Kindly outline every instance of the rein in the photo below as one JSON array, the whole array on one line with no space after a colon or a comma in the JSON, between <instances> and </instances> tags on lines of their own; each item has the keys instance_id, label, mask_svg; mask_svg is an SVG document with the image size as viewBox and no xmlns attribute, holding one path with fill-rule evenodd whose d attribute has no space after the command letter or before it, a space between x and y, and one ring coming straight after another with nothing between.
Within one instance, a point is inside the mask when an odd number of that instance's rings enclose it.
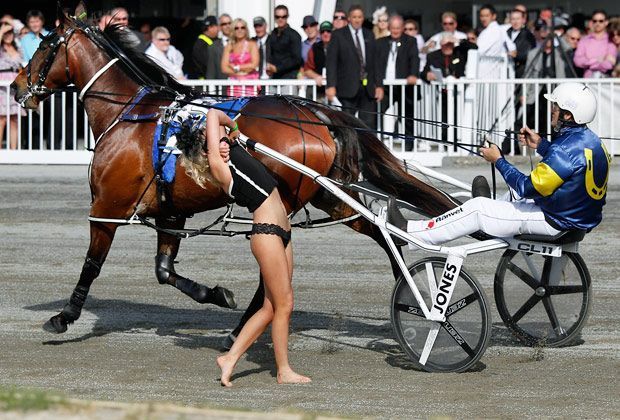
<instances>
[{"instance_id":1,"label":"rein","mask_svg":"<svg viewBox=\"0 0 620 420\"><path fill-rule=\"evenodd\" d=\"M42 67L39 72L37 81L34 85L32 82L31 59L27 64L26 69L27 89L26 93L19 98L17 98L17 102L22 106L31 98L39 95L50 94L56 91L63 91L61 90L47 88L44 84L47 79L50 70L61 46L65 44L65 72L68 82L71 83L72 79L70 73L68 58L68 43L75 30L70 27L61 37L55 32L43 38L39 47L49 45L51 49L46 56Z\"/></svg>"}]
</instances>

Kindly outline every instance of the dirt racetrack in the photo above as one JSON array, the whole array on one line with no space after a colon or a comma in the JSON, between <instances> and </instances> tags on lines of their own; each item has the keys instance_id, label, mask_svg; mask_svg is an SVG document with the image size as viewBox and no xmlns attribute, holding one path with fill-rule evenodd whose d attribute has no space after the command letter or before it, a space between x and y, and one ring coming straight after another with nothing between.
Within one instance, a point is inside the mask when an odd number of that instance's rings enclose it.
<instances>
[{"instance_id":1,"label":"dirt racetrack","mask_svg":"<svg viewBox=\"0 0 620 420\"><path fill-rule=\"evenodd\" d=\"M491 343L476 370L460 374L428 374L414 369L394 339L388 311L393 282L387 258L375 243L345 227L294 231L296 308L292 319L291 362L297 370L312 377L312 384L301 386L277 386L269 336L265 334L238 365L232 390L220 387L215 362L221 340L237 321L255 291L258 271L245 238L202 237L183 241L178 259L178 273L212 286L219 283L235 291L240 309L233 311L199 305L169 286L160 286L154 276L155 232L142 227L121 227L99 278L94 283L80 319L62 336L43 332L43 323L63 307L76 284L89 241L87 216L90 198L85 167L47 166L0 166L0 384L56 390L70 397L118 401L152 401L260 411L302 410L307 412L357 417L412 418L436 416L467 417L563 417L618 418L620 414L619 389L620 359L620 167L612 166L604 222L582 242L580 249L593 277L594 304L580 344L560 349L535 349L523 346L505 329L494 307ZM501 251L468 257L464 267L482 283L489 300L493 302L493 274ZM478 173L488 174L488 166L447 166L441 170L468 182ZM197 228L214 219L220 212L198 215L188 223ZM422 255L408 251L410 263Z\"/></svg>"}]
</instances>

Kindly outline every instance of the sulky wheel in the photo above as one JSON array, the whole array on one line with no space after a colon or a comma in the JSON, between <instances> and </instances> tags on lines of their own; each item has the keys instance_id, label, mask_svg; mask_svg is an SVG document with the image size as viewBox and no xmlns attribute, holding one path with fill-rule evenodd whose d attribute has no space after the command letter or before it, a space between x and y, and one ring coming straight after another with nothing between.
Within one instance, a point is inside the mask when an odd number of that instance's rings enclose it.
<instances>
[{"instance_id":1,"label":"sulky wheel","mask_svg":"<svg viewBox=\"0 0 620 420\"><path fill-rule=\"evenodd\" d=\"M491 332L491 322L490 309L483 291L477 281L465 271L461 269L450 303L448 307L446 321L442 323L426 364L422 365L419 361L430 329L436 323L425 318L405 278L401 275L394 286L391 303L391 318L398 342L408 356L420 369L431 372L460 372L468 370L475 365L485 352ZM429 281L438 282L441 278L446 258L430 257L416 262L409 267L409 271L427 306L432 307Z\"/></svg>"},{"instance_id":2,"label":"sulky wheel","mask_svg":"<svg viewBox=\"0 0 620 420\"><path fill-rule=\"evenodd\" d=\"M497 309L505 325L523 343L530 346L541 346L558 347L568 345L577 339L589 313L591 294L590 288L591 280L587 267L579 254L564 252L561 257L553 257L508 250L503 255L499 263L495 274L494 291Z\"/></svg>"}]
</instances>

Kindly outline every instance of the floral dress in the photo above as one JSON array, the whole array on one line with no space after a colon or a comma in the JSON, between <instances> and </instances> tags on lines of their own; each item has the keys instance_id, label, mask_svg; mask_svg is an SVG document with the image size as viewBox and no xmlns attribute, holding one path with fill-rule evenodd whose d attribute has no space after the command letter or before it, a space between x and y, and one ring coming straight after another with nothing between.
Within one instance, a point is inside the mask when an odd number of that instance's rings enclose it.
<instances>
[{"instance_id":1,"label":"floral dress","mask_svg":"<svg viewBox=\"0 0 620 420\"><path fill-rule=\"evenodd\" d=\"M6 81L13 82L22 66L23 56L22 52L18 50L20 56L12 57L0 46L0 81ZM25 113L18 103L14 99L8 87L2 86L0 89L0 116L6 116L7 114L15 115L20 112L25 116ZM7 113L7 93L9 96L9 112Z\"/></svg>"}]
</instances>

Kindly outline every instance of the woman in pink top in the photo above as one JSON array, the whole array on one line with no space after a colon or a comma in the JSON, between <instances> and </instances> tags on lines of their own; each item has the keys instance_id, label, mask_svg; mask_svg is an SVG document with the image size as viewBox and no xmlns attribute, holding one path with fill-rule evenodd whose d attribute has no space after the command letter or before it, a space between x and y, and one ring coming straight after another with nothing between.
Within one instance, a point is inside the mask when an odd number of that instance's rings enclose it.
<instances>
[{"instance_id":1,"label":"woman in pink top","mask_svg":"<svg viewBox=\"0 0 620 420\"><path fill-rule=\"evenodd\" d=\"M592 16L591 21L592 28L591 32L580 40L574 56L574 65L585 70L584 77L588 78L607 77L613 68L616 62L616 47L610 40L607 31L608 20L605 11L595 11Z\"/></svg>"},{"instance_id":2,"label":"woman in pink top","mask_svg":"<svg viewBox=\"0 0 620 420\"><path fill-rule=\"evenodd\" d=\"M242 19L235 19L233 23L234 32L224 50L221 63L222 71L229 76L229 80L255 80L259 78L258 70L259 56L258 48L255 42L249 39L249 35L246 22ZM255 96L257 93L257 86L233 86L229 91L229 95L237 97L240 96Z\"/></svg>"}]
</instances>

